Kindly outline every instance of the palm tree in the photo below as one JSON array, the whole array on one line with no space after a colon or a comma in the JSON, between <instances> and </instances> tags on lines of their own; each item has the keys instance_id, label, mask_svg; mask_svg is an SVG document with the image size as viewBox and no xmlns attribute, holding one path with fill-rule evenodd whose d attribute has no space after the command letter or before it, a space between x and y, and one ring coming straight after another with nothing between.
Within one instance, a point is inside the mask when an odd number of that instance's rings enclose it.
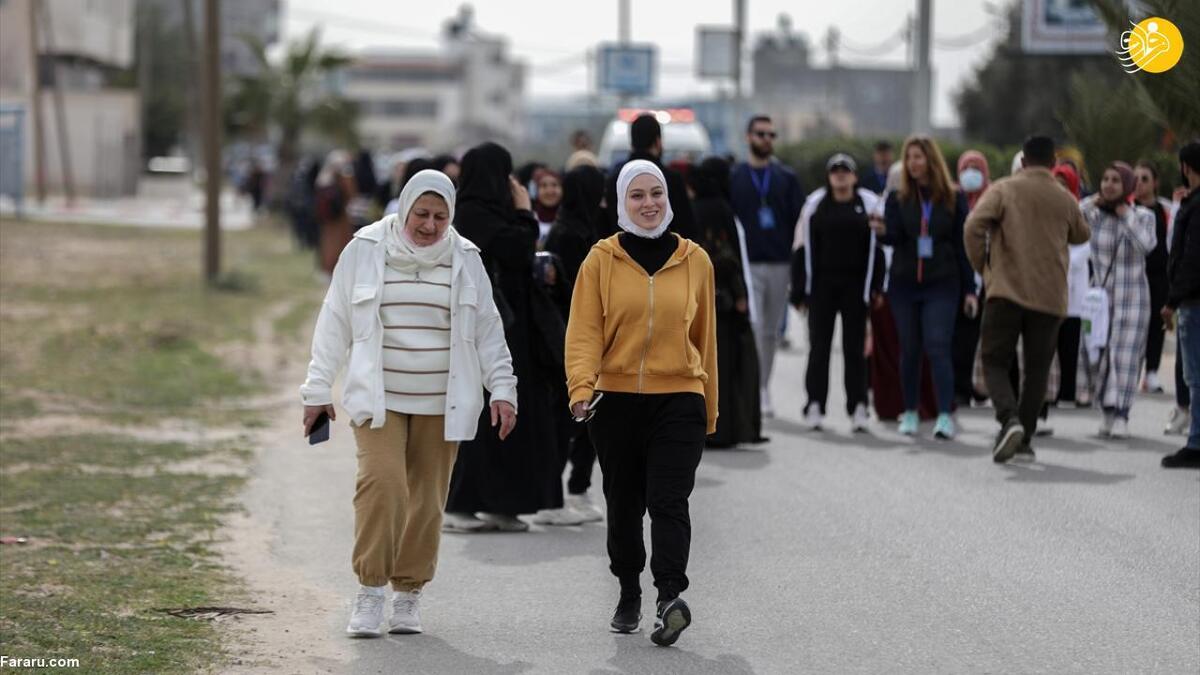
<instances>
[{"instance_id":1,"label":"palm tree","mask_svg":"<svg viewBox=\"0 0 1200 675\"><path fill-rule=\"evenodd\" d=\"M357 110L352 102L328 92L325 84L336 72L350 63L352 58L333 50L323 50L320 45L320 31L315 27L303 38L290 43L279 63L273 63L267 58L265 45L253 36L243 37L261 64L257 75L238 77L232 92L226 103L226 126L233 135L267 140L273 129L278 131L276 146L279 177L289 177L296 164L303 135L311 131L344 145L354 146L357 140L356 125ZM287 185L287 180L275 181L275 185Z\"/></svg>"}]
</instances>

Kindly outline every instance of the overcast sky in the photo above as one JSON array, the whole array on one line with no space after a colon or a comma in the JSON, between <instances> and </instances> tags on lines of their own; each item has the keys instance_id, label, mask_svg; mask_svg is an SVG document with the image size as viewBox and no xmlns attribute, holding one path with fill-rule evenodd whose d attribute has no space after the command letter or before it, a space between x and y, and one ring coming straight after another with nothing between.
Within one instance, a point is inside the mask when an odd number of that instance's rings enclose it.
<instances>
[{"instance_id":1,"label":"overcast sky","mask_svg":"<svg viewBox=\"0 0 1200 675\"><path fill-rule=\"evenodd\" d=\"M506 36L514 54L529 64L528 94L533 98L563 97L588 92L587 70L581 55L599 42L617 39L617 0L473 0L477 25L483 31ZM300 35L319 24L326 42L353 52L373 48L436 48L441 27L458 5L409 0L387 3L376 0L284 0L284 37ZM775 29L779 14L790 14L794 32L807 33L814 47L814 61L825 64L824 38L830 26L840 29L844 45L839 58L845 64L865 63L904 65L907 57L903 42L882 56L862 56L851 53L848 48L870 49L894 37L916 5L916 0L747 0L749 35ZM713 85L694 78L695 26L732 24L733 0L632 0L632 40L655 43L659 48L658 96L679 96L713 91ZM951 96L1001 36L992 2L984 0L934 0L934 124L947 125L958 123Z\"/></svg>"}]
</instances>

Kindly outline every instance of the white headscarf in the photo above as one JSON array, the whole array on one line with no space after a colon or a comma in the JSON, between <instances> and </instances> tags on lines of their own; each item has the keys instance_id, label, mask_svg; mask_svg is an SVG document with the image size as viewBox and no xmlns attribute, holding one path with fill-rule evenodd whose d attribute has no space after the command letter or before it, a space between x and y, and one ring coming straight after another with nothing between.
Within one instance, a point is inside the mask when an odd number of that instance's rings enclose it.
<instances>
[{"instance_id":1,"label":"white headscarf","mask_svg":"<svg viewBox=\"0 0 1200 675\"><path fill-rule=\"evenodd\" d=\"M617 181L617 207L618 224L623 230L637 236L650 239L658 238L666 231L673 218L673 212L670 205L666 179L660 168L648 160L633 160L626 163L620 172ZM655 230L647 230L634 223L627 212L625 202L630 185L636 176L647 174L654 176L663 187L666 204L665 212L661 223Z\"/></svg>"},{"instance_id":2,"label":"white headscarf","mask_svg":"<svg viewBox=\"0 0 1200 675\"><path fill-rule=\"evenodd\" d=\"M444 174L435 170L422 170L413 176L402 190L398 198L399 209L386 234L387 262L391 267L408 272L431 268L448 261L452 254L452 246L455 235L452 226L448 226L441 240L428 246L417 246L403 229L409 213L420 196L431 192L440 196L447 204L449 215L448 222L453 222L455 206L456 191L452 181Z\"/></svg>"}]
</instances>

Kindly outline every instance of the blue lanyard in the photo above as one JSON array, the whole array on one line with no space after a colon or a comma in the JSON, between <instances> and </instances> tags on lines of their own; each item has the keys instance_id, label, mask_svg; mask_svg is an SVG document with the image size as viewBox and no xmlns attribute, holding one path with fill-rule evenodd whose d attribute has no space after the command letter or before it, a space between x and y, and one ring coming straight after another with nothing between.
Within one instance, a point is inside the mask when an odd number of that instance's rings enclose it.
<instances>
[{"instance_id":1,"label":"blue lanyard","mask_svg":"<svg viewBox=\"0 0 1200 675\"><path fill-rule=\"evenodd\" d=\"M922 221L923 229L927 230L929 224L931 219L932 211L932 200L926 200L922 199L921 201Z\"/></svg>"},{"instance_id":2,"label":"blue lanyard","mask_svg":"<svg viewBox=\"0 0 1200 675\"><path fill-rule=\"evenodd\" d=\"M750 176L753 184L760 197L760 201L765 204L770 184L770 167L764 168L763 176L761 183L754 168L750 168Z\"/></svg>"}]
</instances>

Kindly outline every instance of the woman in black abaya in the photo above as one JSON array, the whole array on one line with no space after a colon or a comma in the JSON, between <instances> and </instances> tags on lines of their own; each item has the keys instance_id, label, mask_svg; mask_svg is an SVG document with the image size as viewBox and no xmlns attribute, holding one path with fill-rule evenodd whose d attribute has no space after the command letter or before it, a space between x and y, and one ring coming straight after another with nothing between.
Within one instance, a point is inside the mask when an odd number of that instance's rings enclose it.
<instances>
[{"instance_id":1,"label":"woman in black abaya","mask_svg":"<svg viewBox=\"0 0 1200 675\"><path fill-rule=\"evenodd\" d=\"M506 440L500 441L486 414L481 419L476 439L460 444L446 508L445 530L460 532L528 530L528 526L516 516L564 506L552 413L552 402L552 378L561 376L564 328L555 308L534 284L533 265L538 229L527 190L512 179L512 158L506 149L494 143L485 143L469 150L462 160L455 221L457 232L480 247L484 264L490 273L518 383L518 407L522 420Z\"/></svg>"},{"instance_id":2,"label":"woman in black abaya","mask_svg":"<svg viewBox=\"0 0 1200 675\"><path fill-rule=\"evenodd\" d=\"M707 447L728 448L743 443L762 442L759 388L759 374L756 345L749 317L748 296L741 256L741 246L734 215L729 200L729 165L722 159L714 157L705 160L690 172L689 179L694 195L693 207L700 244L709 255L714 268L716 290L718 371L721 375L719 379L719 411L716 432L708 437Z\"/></svg>"}]
</instances>

